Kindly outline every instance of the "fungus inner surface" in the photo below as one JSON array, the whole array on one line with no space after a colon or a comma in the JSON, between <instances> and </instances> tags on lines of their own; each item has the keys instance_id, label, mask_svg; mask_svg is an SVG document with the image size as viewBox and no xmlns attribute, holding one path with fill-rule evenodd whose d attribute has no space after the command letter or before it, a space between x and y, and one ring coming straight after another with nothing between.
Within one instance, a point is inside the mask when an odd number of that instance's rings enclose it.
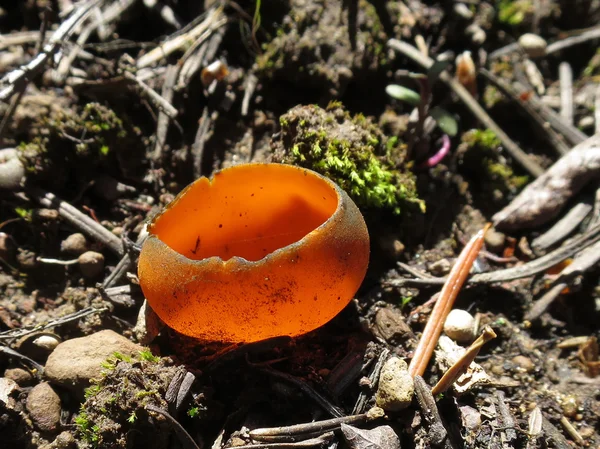
<instances>
[{"instance_id":1,"label":"fungus inner surface","mask_svg":"<svg viewBox=\"0 0 600 449\"><path fill-rule=\"evenodd\" d=\"M267 164L234 167L216 174L212 180L201 178L184 190L150 226L150 232L175 251L190 259L199 260L215 256L225 260L238 256L250 261L257 261L276 250L296 242L321 225L330 218L337 208L339 199L335 188L327 181L311 172L286 165Z\"/></svg>"}]
</instances>

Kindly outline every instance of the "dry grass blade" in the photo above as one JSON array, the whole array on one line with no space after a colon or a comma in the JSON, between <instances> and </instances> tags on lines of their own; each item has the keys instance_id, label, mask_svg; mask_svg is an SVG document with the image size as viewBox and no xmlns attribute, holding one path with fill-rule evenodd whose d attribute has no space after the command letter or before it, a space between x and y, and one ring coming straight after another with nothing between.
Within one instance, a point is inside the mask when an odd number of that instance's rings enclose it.
<instances>
[{"instance_id":1,"label":"dry grass blade","mask_svg":"<svg viewBox=\"0 0 600 449\"><path fill-rule=\"evenodd\" d=\"M483 245L485 233L492 226L488 223L484 228L471 238L459 256L443 287L422 335L408 369L411 376L422 375L425 371L442 330L444 322L454 303L456 298L470 271L473 263Z\"/></svg>"}]
</instances>

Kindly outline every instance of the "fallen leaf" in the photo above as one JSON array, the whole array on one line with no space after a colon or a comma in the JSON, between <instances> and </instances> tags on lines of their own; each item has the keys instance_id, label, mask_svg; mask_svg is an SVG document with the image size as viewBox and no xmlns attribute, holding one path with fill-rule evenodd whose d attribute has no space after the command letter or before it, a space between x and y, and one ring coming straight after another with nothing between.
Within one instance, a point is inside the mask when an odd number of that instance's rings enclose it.
<instances>
[{"instance_id":1,"label":"fallen leaf","mask_svg":"<svg viewBox=\"0 0 600 449\"><path fill-rule=\"evenodd\" d=\"M386 425L379 426L371 430L360 429L346 424L341 424L341 429L344 437L350 449L400 449L401 446L399 438L395 432L390 426Z\"/></svg>"}]
</instances>

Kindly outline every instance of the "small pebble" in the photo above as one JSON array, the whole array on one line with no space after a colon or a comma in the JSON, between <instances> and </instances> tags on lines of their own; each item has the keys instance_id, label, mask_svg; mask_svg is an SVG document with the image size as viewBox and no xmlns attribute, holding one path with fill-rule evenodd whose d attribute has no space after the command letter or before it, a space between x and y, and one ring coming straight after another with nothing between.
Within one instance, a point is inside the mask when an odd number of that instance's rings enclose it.
<instances>
[{"instance_id":1,"label":"small pebble","mask_svg":"<svg viewBox=\"0 0 600 449\"><path fill-rule=\"evenodd\" d=\"M16 190L20 189L25 176L25 169L18 157L18 150L12 148L0 149L0 189L12 190Z\"/></svg>"},{"instance_id":2,"label":"small pebble","mask_svg":"<svg viewBox=\"0 0 600 449\"><path fill-rule=\"evenodd\" d=\"M527 373L531 373L535 369L535 365L531 360L531 359L523 355L518 355L512 358L512 363L516 366L522 370Z\"/></svg>"},{"instance_id":3,"label":"small pebble","mask_svg":"<svg viewBox=\"0 0 600 449\"><path fill-rule=\"evenodd\" d=\"M468 312L461 309L452 309L448 315L444 324L444 331L446 335L457 342L466 343L470 342L474 339L475 333L475 318Z\"/></svg>"},{"instance_id":4,"label":"small pebble","mask_svg":"<svg viewBox=\"0 0 600 449\"><path fill-rule=\"evenodd\" d=\"M530 58L537 58L542 57L546 54L546 50L547 44L546 40L539 36L535 34L531 33L526 33L521 36L518 41L519 45L525 52Z\"/></svg>"},{"instance_id":5,"label":"small pebble","mask_svg":"<svg viewBox=\"0 0 600 449\"><path fill-rule=\"evenodd\" d=\"M61 251L65 253L76 255L80 255L87 251L88 247L87 241L84 235L80 233L76 233L69 235L66 239L61 242Z\"/></svg>"},{"instance_id":6,"label":"small pebble","mask_svg":"<svg viewBox=\"0 0 600 449\"><path fill-rule=\"evenodd\" d=\"M385 362L382 369L376 396L376 405L386 411L398 411L408 407L411 403L414 392L414 382L412 378L409 374L407 365L405 361L397 357L392 357Z\"/></svg>"},{"instance_id":7,"label":"small pebble","mask_svg":"<svg viewBox=\"0 0 600 449\"><path fill-rule=\"evenodd\" d=\"M37 220L44 221L53 222L58 220L60 216L59 212L54 209L41 208L33 210L33 218Z\"/></svg>"},{"instance_id":8,"label":"small pebble","mask_svg":"<svg viewBox=\"0 0 600 449\"><path fill-rule=\"evenodd\" d=\"M37 267L38 263L36 259L36 254L31 251L18 248L17 261L20 268L24 271L32 270Z\"/></svg>"},{"instance_id":9,"label":"small pebble","mask_svg":"<svg viewBox=\"0 0 600 449\"><path fill-rule=\"evenodd\" d=\"M567 395L561 399L561 406L564 416L571 418L575 417L578 411L580 405L578 400L576 396L572 395Z\"/></svg>"},{"instance_id":10,"label":"small pebble","mask_svg":"<svg viewBox=\"0 0 600 449\"><path fill-rule=\"evenodd\" d=\"M443 276L449 273L452 265L448 259L444 258L429 264L428 268L431 273L435 276Z\"/></svg>"},{"instance_id":11,"label":"small pebble","mask_svg":"<svg viewBox=\"0 0 600 449\"><path fill-rule=\"evenodd\" d=\"M60 398L47 382L42 382L31 389L27 398L26 407L32 420L38 429L44 432L51 432L56 430L60 426L61 403Z\"/></svg>"},{"instance_id":12,"label":"small pebble","mask_svg":"<svg viewBox=\"0 0 600 449\"><path fill-rule=\"evenodd\" d=\"M30 386L33 380L33 376L30 372L24 369L20 368L10 368L5 370L4 377L11 380L15 382L22 387Z\"/></svg>"},{"instance_id":13,"label":"small pebble","mask_svg":"<svg viewBox=\"0 0 600 449\"><path fill-rule=\"evenodd\" d=\"M50 352L56 348L60 342L57 338L49 335L43 335L33 340L33 345L45 351Z\"/></svg>"},{"instance_id":14,"label":"small pebble","mask_svg":"<svg viewBox=\"0 0 600 449\"><path fill-rule=\"evenodd\" d=\"M104 256L100 253L92 251L87 251L79 256L78 260L80 269L83 276L87 279L95 279L103 273L104 267Z\"/></svg>"},{"instance_id":15,"label":"small pebble","mask_svg":"<svg viewBox=\"0 0 600 449\"><path fill-rule=\"evenodd\" d=\"M500 253L504 249L506 240L506 235L491 228L486 232L484 240L487 248L491 251L495 253Z\"/></svg>"}]
</instances>

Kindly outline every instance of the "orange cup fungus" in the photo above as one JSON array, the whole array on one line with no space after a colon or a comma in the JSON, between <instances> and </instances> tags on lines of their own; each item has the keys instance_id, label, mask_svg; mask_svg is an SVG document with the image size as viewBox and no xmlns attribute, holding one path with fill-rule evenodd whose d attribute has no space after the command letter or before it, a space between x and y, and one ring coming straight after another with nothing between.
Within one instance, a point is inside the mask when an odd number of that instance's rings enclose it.
<instances>
[{"instance_id":1,"label":"orange cup fungus","mask_svg":"<svg viewBox=\"0 0 600 449\"><path fill-rule=\"evenodd\" d=\"M358 208L343 190L330 180L310 170L283 164L243 164L217 172L212 179L200 178L182 191L148 226L149 235L142 247L138 270L140 285L151 307L166 324L181 333L207 341L236 342L251 342L277 336L298 336L320 327L340 312L353 297L365 276L369 257L369 235L363 218Z\"/></svg>"}]
</instances>

